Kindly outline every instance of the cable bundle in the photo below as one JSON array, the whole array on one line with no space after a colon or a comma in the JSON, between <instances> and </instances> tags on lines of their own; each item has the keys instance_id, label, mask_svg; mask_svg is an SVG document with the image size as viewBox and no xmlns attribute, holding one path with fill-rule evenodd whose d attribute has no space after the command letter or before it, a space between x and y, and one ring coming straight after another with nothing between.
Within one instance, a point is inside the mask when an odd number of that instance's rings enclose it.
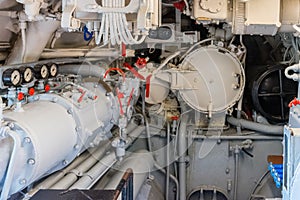
<instances>
[{"instance_id":1,"label":"cable bundle","mask_svg":"<svg viewBox=\"0 0 300 200\"><path fill-rule=\"evenodd\" d=\"M95 36L96 44L98 45L101 43L102 37L104 45L109 43L108 42L110 41L112 45L121 44L121 43L128 44L138 44L142 43L145 39L147 34L143 35L139 40L137 34L134 38L128 27L128 24L125 13L111 12L109 13L103 13L102 16L101 24L99 30L99 32L95 32ZM102 0L102 6L105 7L114 8L125 7L125 0Z\"/></svg>"}]
</instances>

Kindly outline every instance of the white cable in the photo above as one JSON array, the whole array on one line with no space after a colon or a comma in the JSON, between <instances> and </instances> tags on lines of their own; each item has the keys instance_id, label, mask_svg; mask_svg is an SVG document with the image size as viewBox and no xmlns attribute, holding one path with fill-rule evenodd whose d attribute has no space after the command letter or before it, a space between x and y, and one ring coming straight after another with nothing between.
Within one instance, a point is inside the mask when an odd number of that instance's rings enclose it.
<instances>
[{"instance_id":1,"label":"white cable","mask_svg":"<svg viewBox=\"0 0 300 200\"><path fill-rule=\"evenodd\" d=\"M116 13L112 12L108 13L103 13L102 16L101 25L99 29L99 32L95 33L95 37L96 43L98 46L101 42L102 37L103 39L104 46L110 42L112 45L124 43L125 44L138 44L142 43L145 39L146 38L146 34L142 35L139 40L139 38L138 33L134 38L132 34L133 33L129 30L128 23L125 13ZM125 0L102 0L102 3L103 7L114 8L118 7L119 8L124 8L125 6Z\"/></svg>"},{"instance_id":2,"label":"white cable","mask_svg":"<svg viewBox=\"0 0 300 200\"><path fill-rule=\"evenodd\" d=\"M102 39L105 23L105 16L103 13L102 16L101 24L98 36L96 39L96 44L99 45L101 41L101 37Z\"/></svg>"},{"instance_id":3,"label":"white cable","mask_svg":"<svg viewBox=\"0 0 300 200\"><path fill-rule=\"evenodd\" d=\"M105 13L106 18L105 19L105 24L104 39L104 44L107 44L109 41L109 18L107 13Z\"/></svg>"},{"instance_id":4,"label":"white cable","mask_svg":"<svg viewBox=\"0 0 300 200\"><path fill-rule=\"evenodd\" d=\"M117 24L115 24L118 36L119 36L120 42L119 44L123 43L121 42L126 43L125 40L125 38L123 36L122 29L119 19L119 13L114 13L114 22ZM117 7L120 8L121 6L121 0L117 0Z\"/></svg>"},{"instance_id":5,"label":"white cable","mask_svg":"<svg viewBox=\"0 0 300 200\"><path fill-rule=\"evenodd\" d=\"M122 17L121 15L123 14L119 13L118 14L118 19L119 25L121 32L120 30L123 40L123 42L126 44L133 44L129 39L126 34L125 27L124 28L124 23L122 21Z\"/></svg>"}]
</instances>

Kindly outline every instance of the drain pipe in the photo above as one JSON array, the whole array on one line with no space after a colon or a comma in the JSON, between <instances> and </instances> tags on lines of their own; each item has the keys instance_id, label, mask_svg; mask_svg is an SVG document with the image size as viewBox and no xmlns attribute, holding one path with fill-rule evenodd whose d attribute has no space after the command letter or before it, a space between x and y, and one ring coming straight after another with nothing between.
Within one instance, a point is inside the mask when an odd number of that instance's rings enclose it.
<instances>
[{"instance_id":1,"label":"drain pipe","mask_svg":"<svg viewBox=\"0 0 300 200\"><path fill-rule=\"evenodd\" d=\"M178 152L179 160L178 158L179 184L179 190L180 200L186 200L186 158L187 142L186 137L187 125L188 117L184 115L183 115L181 119L180 128L179 126L178 145Z\"/></svg>"}]
</instances>

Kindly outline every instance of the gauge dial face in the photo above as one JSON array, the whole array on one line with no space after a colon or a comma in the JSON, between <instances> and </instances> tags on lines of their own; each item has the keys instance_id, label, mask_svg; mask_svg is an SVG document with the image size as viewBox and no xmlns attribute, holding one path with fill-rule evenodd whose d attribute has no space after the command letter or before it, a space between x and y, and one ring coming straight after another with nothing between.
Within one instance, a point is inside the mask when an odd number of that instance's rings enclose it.
<instances>
[{"instance_id":1,"label":"gauge dial face","mask_svg":"<svg viewBox=\"0 0 300 200\"><path fill-rule=\"evenodd\" d=\"M11 82L13 86L18 86L16 85L20 84L21 80L21 75L19 71L20 70L13 70L11 74Z\"/></svg>"},{"instance_id":2,"label":"gauge dial face","mask_svg":"<svg viewBox=\"0 0 300 200\"><path fill-rule=\"evenodd\" d=\"M33 80L33 74L34 76L33 71L30 67L26 67L24 71L23 72L23 78L26 83L27 83Z\"/></svg>"},{"instance_id":3,"label":"gauge dial face","mask_svg":"<svg viewBox=\"0 0 300 200\"><path fill-rule=\"evenodd\" d=\"M50 76L53 77L57 76L58 72L58 66L55 64L51 64L50 69Z\"/></svg>"},{"instance_id":4,"label":"gauge dial face","mask_svg":"<svg viewBox=\"0 0 300 200\"><path fill-rule=\"evenodd\" d=\"M48 77L49 73L48 69L46 65L42 65L40 69L40 74L41 78L43 78L44 79Z\"/></svg>"}]
</instances>

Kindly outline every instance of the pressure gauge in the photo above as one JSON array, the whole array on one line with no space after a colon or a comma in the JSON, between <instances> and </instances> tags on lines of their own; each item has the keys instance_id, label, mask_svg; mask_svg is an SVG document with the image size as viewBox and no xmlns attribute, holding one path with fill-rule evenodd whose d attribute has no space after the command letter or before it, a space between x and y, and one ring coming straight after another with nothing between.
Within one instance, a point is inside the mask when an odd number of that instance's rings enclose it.
<instances>
[{"instance_id":1,"label":"pressure gauge","mask_svg":"<svg viewBox=\"0 0 300 200\"><path fill-rule=\"evenodd\" d=\"M44 79L48 78L49 74L49 71L47 65L37 65L34 67L36 78L39 79Z\"/></svg>"},{"instance_id":2,"label":"pressure gauge","mask_svg":"<svg viewBox=\"0 0 300 200\"><path fill-rule=\"evenodd\" d=\"M56 77L58 73L58 65L54 63L52 65L51 63L49 68L50 74L51 77Z\"/></svg>"},{"instance_id":3,"label":"pressure gauge","mask_svg":"<svg viewBox=\"0 0 300 200\"><path fill-rule=\"evenodd\" d=\"M28 83L32 81L34 77L34 73L32 68L30 67L23 67L22 69L21 67L22 78L23 76L23 81L26 83Z\"/></svg>"},{"instance_id":4,"label":"pressure gauge","mask_svg":"<svg viewBox=\"0 0 300 200\"><path fill-rule=\"evenodd\" d=\"M21 82L21 74L19 70L17 69L7 69L9 70L5 70L2 75L2 80L4 84L4 85L9 86L18 86Z\"/></svg>"}]
</instances>

